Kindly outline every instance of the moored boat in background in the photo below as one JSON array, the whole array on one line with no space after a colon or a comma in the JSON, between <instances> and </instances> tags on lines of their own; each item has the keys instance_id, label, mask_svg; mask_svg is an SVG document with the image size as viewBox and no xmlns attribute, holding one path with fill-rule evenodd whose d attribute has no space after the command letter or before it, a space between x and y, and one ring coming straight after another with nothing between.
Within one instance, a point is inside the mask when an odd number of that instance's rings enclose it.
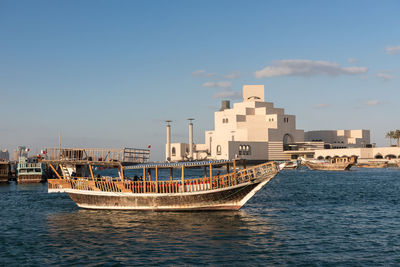
<instances>
[{"instance_id":1,"label":"moored boat in background","mask_svg":"<svg viewBox=\"0 0 400 267\"><path fill-rule=\"evenodd\" d=\"M285 163L284 169L297 169L299 166L300 165L298 161L296 160L294 161L290 161L286 162L286 165Z\"/></svg>"},{"instance_id":2,"label":"moored boat in background","mask_svg":"<svg viewBox=\"0 0 400 267\"><path fill-rule=\"evenodd\" d=\"M321 170L332 171L349 170L356 162L357 161L355 157L337 157L327 160L310 160L302 159L302 162L311 170Z\"/></svg>"},{"instance_id":3,"label":"moored boat in background","mask_svg":"<svg viewBox=\"0 0 400 267\"><path fill-rule=\"evenodd\" d=\"M388 162L374 161L370 161L368 162L360 162L355 165L356 167L361 168L384 168L388 167Z\"/></svg>"},{"instance_id":4,"label":"moored boat in background","mask_svg":"<svg viewBox=\"0 0 400 267\"><path fill-rule=\"evenodd\" d=\"M36 157L30 157L28 158L22 155L19 159L17 166L17 179L16 177L17 183L37 183L44 182L46 179L46 174L45 165L41 162L41 158L34 156Z\"/></svg>"}]
</instances>

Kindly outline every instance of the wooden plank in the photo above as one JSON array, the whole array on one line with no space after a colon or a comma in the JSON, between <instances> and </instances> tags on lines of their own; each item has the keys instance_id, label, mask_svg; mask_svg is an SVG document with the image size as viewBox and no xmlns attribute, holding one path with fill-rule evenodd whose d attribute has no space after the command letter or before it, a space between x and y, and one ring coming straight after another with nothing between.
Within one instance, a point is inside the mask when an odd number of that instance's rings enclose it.
<instances>
[{"instance_id":1,"label":"wooden plank","mask_svg":"<svg viewBox=\"0 0 400 267\"><path fill-rule=\"evenodd\" d=\"M90 171L91 177L94 181L94 177L92 167L90 163L88 166Z\"/></svg>"},{"instance_id":2,"label":"wooden plank","mask_svg":"<svg viewBox=\"0 0 400 267\"><path fill-rule=\"evenodd\" d=\"M53 171L59 179L63 179L61 177L52 165L53 164L49 164L49 165Z\"/></svg>"},{"instance_id":3,"label":"wooden plank","mask_svg":"<svg viewBox=\"0 0 400 267\"><path fill-rule=\"evenodd\" d=\"M236 160L233 160L233 164L234 174L234 182L236 186L237 184L237 175L236 164Z\"/></svg>"},{"instance_id":4,"label":"wooden plank","mask_svg":"<svg viewBox=\"0 0 400 267\"><path fill-rule=\"evenodd\" d=\"M94 181L88 181L88 184L90 188L94 191L102 191L98 188L97 188Z\"/></svg>"},{"instance_id":5,"label":"wooden plank","mask_svg":"<svg viewBox=\"0 0 400 267\"><path fill-rule=\"evenodd\" d=\"M158 168L156 165L155 170L155 175L156 189L156 193L158 193L158 186L159 188L158 183Z\"/></svg>"},{"instance_id":6,"label":"wooden plank","mask_svg":"<svg viewBox=\"0 0 400 267\"><path fill-rule=\"evenodd\" d=\"M121 192L130 192L130 190L125 188L124 183L125 182L114 182L114 183L117 187L117 188L121 190Z\"/></svg>"},{"instance_id":7,"label":"wooden plank","mask_svg":"<svg viewBox=\"0 0 400 267\"><path fill-rule=\"evenodd\" d=\"M118 173L121 181L124 181L124 172L123 167L121 164L118 169Z\"/></svg>"},{"instance_id":8,"label":"wooden plank","mask_svg":"<svg viewBox=\"0 0 400 267\"><path fill-rule=\"evenodd\" d=\"M143 188L144 192L146 192L146 181L145 183L146 179L146 168L143 168L143 182L144 188L143 186L144 190Z\"/></svg>"},{"instance_id":9,"label":"wooden plank","mask_svg":"<svg viewBox=\"0 0 400 267\"><path fill-rule=\"evenodd\" d=\"M182 192L185 192L184 179L184 166L181 167L181 172L182 186Z\"/></svg>"},{"instance_id":10,"label":"wooden plank","mask_svg":"<svg viewBox=\"0 0 400 267\"><path fill-rule=\"evenodd\" d=\"M210 188L211 190L213 186L212 185L212 165L210 162L209 169L210 167L209 173L210 171L210 178L209 176L210 184Z\"/></svg>"}]
</instances>

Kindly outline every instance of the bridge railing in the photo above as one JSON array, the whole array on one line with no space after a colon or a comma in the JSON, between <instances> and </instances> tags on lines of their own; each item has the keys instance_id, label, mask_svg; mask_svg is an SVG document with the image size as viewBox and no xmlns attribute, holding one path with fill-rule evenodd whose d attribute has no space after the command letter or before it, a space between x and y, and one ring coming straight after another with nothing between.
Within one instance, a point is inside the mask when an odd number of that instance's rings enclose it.
<instances>
[{"instance_id":1,"label":"bridge railing","mask_svg":"<svg viewBox=\"0 0 400 267\"><path fill-rule=\"evenodd\" d=\"M90 161L105 162L114 161L130 163L144 163L149 161L150 157L150 150L148 149L122 148L123 149L103 148L47 148L44 160L51 161Z\"/></svg>"}]
</instances>

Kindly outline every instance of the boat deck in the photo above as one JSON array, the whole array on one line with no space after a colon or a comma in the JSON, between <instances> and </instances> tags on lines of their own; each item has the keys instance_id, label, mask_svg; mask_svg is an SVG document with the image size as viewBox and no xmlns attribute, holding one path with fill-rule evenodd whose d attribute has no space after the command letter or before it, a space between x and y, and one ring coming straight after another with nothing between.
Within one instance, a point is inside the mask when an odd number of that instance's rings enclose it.
<instances>
[{"instance_id":1,"label":"boat deck","mask_svg":"<svg viewBox=\"0 0 400 267\"><path fill-rule=\"evenodd\" d=\"M68 179L48 179L49 188L49 192L71 192L71 190L99 191L106 192L137 193L137 194L146 193L151 193L168 194L173 193L196 192L225 188L234 186L252 181L257 178L261 178L266 175L276 173L277 169L275 163L271 162L223 175L213 175L210 170L210 176L206 177L191 179L185 179L183 175L181 180L159 180L157 176L155 181L132 181L118 177L105 177L99 178L93 177L75 177Z\"/></svg>"}]
</instances>

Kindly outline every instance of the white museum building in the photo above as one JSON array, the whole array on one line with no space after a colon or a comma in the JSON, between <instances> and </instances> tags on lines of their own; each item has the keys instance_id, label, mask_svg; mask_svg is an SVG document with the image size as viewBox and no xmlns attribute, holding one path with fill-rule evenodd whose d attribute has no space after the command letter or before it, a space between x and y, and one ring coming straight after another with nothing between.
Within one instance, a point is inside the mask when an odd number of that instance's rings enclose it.
<instances>
[{"instance_id":1,"label":"white museum building","mask_svg":"<svg viewBox=\"0 0 400 267\"><path fill-rule=\"evenodd\" d=\"M171 143L171 126L167 124L166 160L175 161L211 159L234 159L259 160L283 160L290 159L290 154L284 152L286 146L300 142L304 142L304 131L296 128L296 115L285 114L284 109L274 107L274 104L270 102L265 102L264 91L264 85L243 85L243 101L238 103L234 103L231 108L229 101L223 101L221 109L214 113L214 130L205 132L205 144L194 144L193 139L193 124L189 123L189 144L185 143Z\"/></svg>"},{"instance_id":2,"label":"white museum building","mask_svg":"<svg viewBox=\"0 0 400 267\"><path fill-rule=\"evenodd\" d=\"M167 128L166 161L173 161L235 159L245 159L249 161L283 160L296 159L300 157L317 158L326 158L343 155L356 155L361 158L393 157L394 154L400 157L400 148L386 148L381 151L370 143L370 130L329 130L305 131L296 128L296 116L286 114L283 108L276 108L272 102L265 102L264 85L243 85L243 102L234 103L232 108L229 101L222 101L221 110L214 112L214 130L205 131L205 144L195 144L193 138L193 119L189 119L189 143L171 143L171 126L168 120ZM374 150L376 154L367 152Z\"/></svg>"}]
</instances>

